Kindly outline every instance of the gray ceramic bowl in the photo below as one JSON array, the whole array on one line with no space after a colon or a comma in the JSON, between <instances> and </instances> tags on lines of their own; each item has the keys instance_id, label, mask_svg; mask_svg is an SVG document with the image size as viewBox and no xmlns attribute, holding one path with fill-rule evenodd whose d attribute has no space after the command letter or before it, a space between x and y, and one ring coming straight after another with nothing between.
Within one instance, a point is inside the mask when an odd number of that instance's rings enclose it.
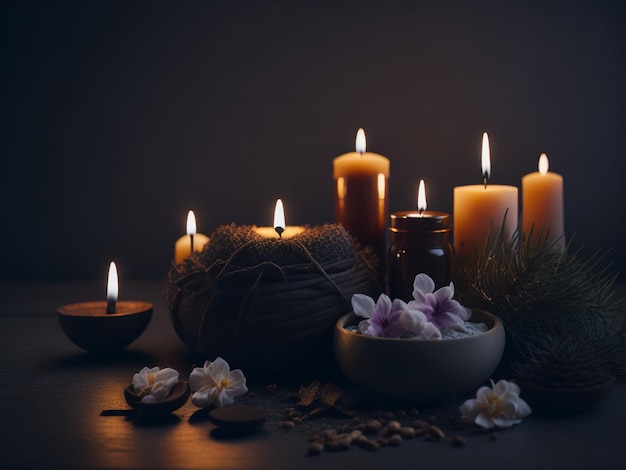
<instances>
[{"instance_id":1,"label":"gray ceramic bowl","mask_svg":"<svg viewBox=\"0 0 626 470\"><path fill-rule=\"evenodd\" d=\"M505 344L504 328L499 318L489 312L473 309L470 321L485 323L489 329L483 334L456 339L428 340L417 340L369 337L346 330L345 326L356 324L358 320L353 313L341 317L335 325L334 340L334 354L339 367L348 378L378 403L387 406L434 405L451 401L481 385L491 376L501 360Z\"/></svg>"}]
</instances>

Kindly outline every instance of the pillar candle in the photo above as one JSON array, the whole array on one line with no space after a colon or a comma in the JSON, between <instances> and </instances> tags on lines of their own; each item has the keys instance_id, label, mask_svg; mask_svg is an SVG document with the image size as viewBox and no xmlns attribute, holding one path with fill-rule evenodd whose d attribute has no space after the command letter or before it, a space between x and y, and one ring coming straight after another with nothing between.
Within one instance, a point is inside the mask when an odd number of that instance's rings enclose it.
<instances>
[{"instance_id":1,"label":"pillar candle","mask_svg":"<svg viewBox=\"0 0 626 470\"><path fill-rule=\"evenodd\" d=\"M373 247L383 265L385 257L386 247L386 219L388 200L388 182L390 167L389 159L382 155L371 152L366 152L366 141L363 129L358 129L356 143L356 151L343 154L333 159L333 175L335 183L335 221L343 225L362 245Z\"/></svg>"},{"instance_id":2,"label":"pillar candle","mask_svg":"<svg viewBox=\"0 0 626 470\"><path fill-rule=\"evenodd\" d=\"M201 251L205 245L209 242L209 238L205 235L201 233L196 233L197 230L196 225L196 220L193 211L189 211L187 219L187 234L180 237L175 244L175 263L179 264L194 251ZM193 240L193 251L192 249L192 239Z\"/></svg>"},{"instance_id":3,"label":"pillar candle","mask_svg":"<svg viewBox=\"0 0 626 470\"><path fill-rule=\"evenodd\" d=\"M548 171L549 163L547 156L544 152L539 159L538 171L525 175L522 179L522 230L528 236L531 232L536 234L544 229L544 235L549 242L554 242L554 249L559 251L565 248L564 231L563 182L563 176Z\"/></svg>"},{"instance_id":4,"label":"pillar candle","mask_svg":"<svg viewBox=\"0 0 626 470\"><path fill-rule=\"evenodd\" d=\"M457 254L461 252L469 254L482 250L489 234L493 233L502 228L505 239L510 239L517 229L518 217L518 188L514 186L488 184L487 181L490 175L491 167L488 135L484 132L482 146L482 165L484 181L482 185L459 186L454 188L453 229L454 248ZM506 214L505 226L501 227L505 214Z\"/></svg>"}]
</instances>

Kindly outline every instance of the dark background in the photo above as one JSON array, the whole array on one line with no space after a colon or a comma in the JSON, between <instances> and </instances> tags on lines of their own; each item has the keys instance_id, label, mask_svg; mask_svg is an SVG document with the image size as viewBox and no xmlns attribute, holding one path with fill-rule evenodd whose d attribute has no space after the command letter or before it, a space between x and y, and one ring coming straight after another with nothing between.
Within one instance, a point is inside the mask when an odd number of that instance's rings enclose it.
<instances>
[{"instance_id":1,"label":"dark background","mask_svg":"<svg viewBox=\"0 0 626 470\"><path fill-rule=\"evenodd\" d=\"M480 183L480 143L483 130L491 135L492 183L520 185L521 176L535 170L540 151L548 153L552 170L565 176L565 231L588 250L609 250L617 269L626 271L624 153L626 105L626 16L620 1L421 1L407 2L93 1L3 1L0 27L2 60L0 121L2 251L1 280L104 279L109 260L117 260L121 278L165 278L176 240L183 233L187 210L194 209L203 234L224 223L270 225L276 197L284 198L288 224L317 224L333 221L332 159L353 149L356 129L365 127L369 149L391 159L390 211L414 209L418 179L426 179L429 209L451 212L453 186Z\"/></svg>"}]
</instances>

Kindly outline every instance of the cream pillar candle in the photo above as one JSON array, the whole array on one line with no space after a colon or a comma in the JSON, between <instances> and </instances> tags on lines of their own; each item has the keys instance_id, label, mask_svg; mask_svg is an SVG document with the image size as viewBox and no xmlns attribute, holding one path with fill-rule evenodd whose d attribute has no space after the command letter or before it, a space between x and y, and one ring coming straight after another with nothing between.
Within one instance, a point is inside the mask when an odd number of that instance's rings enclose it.
<instances>
[{"instance_id":1,"label":"cream pillar candle","mask_svg":"<svg viewBox=\"0 0 626 470\"><path fill-rule=\"evenodd\" d=\"M373 247L383 266L386 252L386 244L388 193L388 181L390 169L389 159L382 155L366 151L366 142L364 130L359 128L355 143L356 151L343 154L333 159L333 175L335 182L335 221L343 225L362 245Z\"/></svg>"},{"instance_id":2,"label":"cream pillar candle","mask_svg":"<svg viewBox=\"0 0 626 470\"><path fill-rule=\"evenodd\" d=\"M522 230L528 236L531 232L536 235L542 230L548 241L554 242L554 250L561 251L565 248L564 229L563 180L561 175L548 171L549 163L546 153L541 153L537 171L526 175L522 179Z\"/></svg>"},{"instance_id":3,"label":"cream pillar candle","mask_svg":"<svg viewBox=\"0 0 626 470\"><path fill-rule=\"evenodd\" d=\"M190 210L188 213L187 222L187 234L180 237L175 244L175 263L179 264L190 255L192 251L201 251L205 245L209 242L209 238L205 234L197 233L196 221L194 213Z\"/></svg>"},{"instance_id":4,"label":"cream pillar candle","mask_svg":"<svg viewBox=\"0 0 626 470\"><path fill-rule=\"evenodd\" d=\"M453 234L455 253L471 254L482 249L490 233L494 233L501 228L506 239L511 238L517 229L518 219L518 188L514 186L486 184L490 174L490 156L488 135L484 132L482 144L482 167L484 184L455 187L454 191L453 218ZM501 227L505 214L506 218L505 225Z\"/></svg>"}]
</instances>

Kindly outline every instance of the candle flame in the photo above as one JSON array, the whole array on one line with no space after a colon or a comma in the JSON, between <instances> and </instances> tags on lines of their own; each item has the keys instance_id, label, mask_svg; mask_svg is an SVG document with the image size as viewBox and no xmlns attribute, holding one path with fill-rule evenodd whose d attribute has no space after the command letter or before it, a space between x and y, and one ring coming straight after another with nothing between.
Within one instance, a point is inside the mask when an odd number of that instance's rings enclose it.
<instances>
[{"instance_id":1,"label":"candle flame","mask_svg":"<svg viewBox=\"0 0 626 470\"><path fill-rule=\"evenodd\" d=\"M491 169L490 156L490 151L488 134L484 131L482 139L482 147L481 160L482 174L486 185L486 181L490 176Z\"/></svg>"},{"instance_id":2,"label":"candle flame","mask_svg":"<svg viewBox=\"0 0 626 470\"><path fill-rule=\"evenodd\" d=\"M108 272L107 287L107 301L111 302L117 302L118 296L118 286L119 282L118 279L118 275L116 265L114 262L111 262L109 268Z\"/></svg>"},{"instance_id":3,"label":"candle flame","mask_svg":"<svg viewBox=\"0 0 626 470\"><path fill-rule=\"evenodd\" d=\"M355 144L356 152L362 154L366 152L366 140L365 133L363 128L359 128L357 132Z\"/></svg>"},{"instance_id":4,"label":"candle flame","mask_svg":"<svg viewBox=\"0 0 626 470\"><path fill-rule=\"evenodd\" d=\"M378 199L385 199L386 187L386 178L384 174L382 173L378 173L377 178Z\"/></svg>"},{"instance_id":5,"label":"candle flame","mask_svg":"<svg viewBox=\"0 0 626 470\"><path fill-rule=\"evenodd\" d=\"M418 194L418 204L417 208L420 213L426 210L427 208L427 202L426 197L424 180L423 179L419 181Z\"/></svg>"},{"instance_id":6,"label":"candle flame","mask_svg":"<svg viewBox=\"0 0 626 470\"><path fill-rule=\"evenodd\" d=\"M280 228L284 230L285 226L286 226L285 222L285 218L283 204L282 200L278 199L276 203L274 215L274 228Z\"/></svg>"},{"instance_id":7,"label":"candle flame","mask_svg":"<svg viewBox=\"0 0 626 470\"><path fill-rule=\"evenodd\" d=\"M538 169L541 175L545 175L548 171L549 167L549 163L547 155L543 152L540 156L538 165Z\"/></svg>"},{"instance_id":8,"label":"candle flame","mask_svg":"<svg viewBox=\"0 0 626 470\"><path fill-rule=\"evenodd\" d=\"M188 235L192 235L196 234L197 230L196 219L193 211L191 209L188 213L186 226L186 230Z\"/></svg>"}]
</instances>

